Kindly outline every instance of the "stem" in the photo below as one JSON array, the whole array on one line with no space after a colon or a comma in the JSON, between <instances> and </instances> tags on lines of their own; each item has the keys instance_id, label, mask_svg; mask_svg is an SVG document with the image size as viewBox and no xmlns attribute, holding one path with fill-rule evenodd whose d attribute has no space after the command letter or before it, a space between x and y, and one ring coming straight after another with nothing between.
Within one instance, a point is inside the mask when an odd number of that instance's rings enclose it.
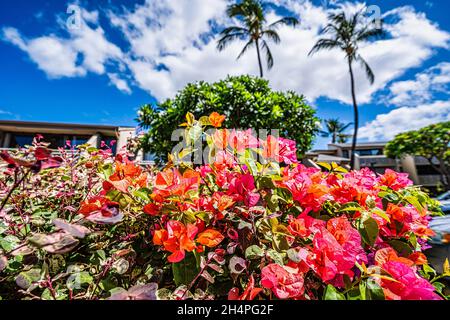
<instances>
[{"instance_id":1,"label":"stem","mask_svg":"<svg viewBox=\"0 0 450 320\"><path fill-rule=\"evenodd\" d=\"M261 60L260 50L259 45L259 39L256 39L256 46L258 61L260 73L260 77L263 78L263 68Z\"/></svg>"},{"instance_id":2,"label":"stem","mask_svg":"<svg viewBox=\"0 0 450 320\"><path fill-rule=\"evenodd\" d=\"M356 102L355 85L354 76L352 66L352 61L350 57L348 57L348 61L349 69L351 84L351 91L353 104L354 114L354 132L352 140L351 156L351 160L350 164L351 170L354 170L355 166L355 152L357 140L358 131L359 123L359 118L357 100Z\"/></svg>"},{"instance_id":3,"label":"stem","mask_svg":"<svg viewBox=\"0 0 450 320\"><path fill-rule=\"evenodd\" d=\"M21 179L15 182L13 186L8 193L6 197L3 201L0 207L0 211L2 211L6 205L9 199L14 191L25 179L28 175L31 170L30 168L27 172L25 172Z\"/></svg>"},{"instance_id":4,"label":"stem","mask_svg":"<svg viewBox=\"0 0 450 320\"><path fill-rule=\"evenodd\" d=\"M187 288L184 292L181 298L182 300L188 291L189 292L195 283L198 279L203 273L208 266L208 265L215 256L217 254L213 253L215 254L211 256L211 258L206 261L204 266L194 279L191 282Z\"/></svg>"}]
</instances>

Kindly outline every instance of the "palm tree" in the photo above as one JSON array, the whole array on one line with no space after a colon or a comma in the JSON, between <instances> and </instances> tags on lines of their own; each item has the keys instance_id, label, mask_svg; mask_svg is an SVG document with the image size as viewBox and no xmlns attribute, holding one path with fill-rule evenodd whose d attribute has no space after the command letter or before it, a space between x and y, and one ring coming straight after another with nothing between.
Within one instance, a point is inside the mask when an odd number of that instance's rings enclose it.
<instances>
[{"instance_id":1,"label":"palm tree","mask_svg":"<svg viewBox=\"0 0 450 320\"><path fill-rule=\"evenodd\" d=\"M247 39L247 42L237 58L238 59L244 55L248 49L254 46L256 47L258 62L259 64L260 76L263 77L263 68L261 58L261 51L265 51L267 65L268 69L273 68L274 60L268 44L268 39L278 44L281 40L276 30L279 25L286 25L295 26L299 23L297 19L293 17L285 17L273 23L267 25L265 16L266 14L266 6L259 0L243 0L242 2L229 5L227 9L227 15L231 18L237 18L244 24L241 26L233 26L225 28L221 33L221 37L218 42L217 47L219 51L223 50L232 42L236 40Z\"/></svg>"},{"instance_id":2,"label":"palm tree","mask_svg":"<svg viewBox=\"0 0 450 320\"><path fill-rule=\"evenodd\" d=\"M337 142L340 143L346 143L348 139L351 135L346 134L344 133L347 128L352 125L352 123L348 123L346 124L341 122L337 119L327 119L329 120L324 120L324 123L326 127L326 131L320 131L321 136L324 137L332 137L332 142L333 144Z\"/></svg>"},{"instance_id":3,"label":"palm tree","mask_svg":"<svg viewBox=\"0 0 450 320\"><path fill-rule=\"evenodd\" d=\"M350 166L354 170L355 155L355 151L357 139L359 123L358 107L356 99L355 88L355 82L353 70L353 62L359 62L364 69L367 76L372 85L375 79L374 73L368 64L359 53L359 44L376 37L382 36L384 33L382 29L375 26L371 23L367 23L363 15L363 10L347 17L344 12L329 15L329 24L323 29L321 33L330 37L319 39L310 52L309 56L323 50L339 49L345 52L349 70L354 113L354 132L352 141L351 158Z\"/></svg>"}]
</instances>

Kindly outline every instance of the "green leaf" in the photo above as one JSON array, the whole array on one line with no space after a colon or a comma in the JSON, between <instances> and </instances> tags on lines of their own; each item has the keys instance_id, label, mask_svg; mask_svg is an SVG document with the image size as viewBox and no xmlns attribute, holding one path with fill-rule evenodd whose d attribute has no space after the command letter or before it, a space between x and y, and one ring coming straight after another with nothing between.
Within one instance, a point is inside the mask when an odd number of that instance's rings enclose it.
<instances>
[{"instance_id":1,"label":"green leaf","mask_svg":"<svg viewBox=\"0 0 450 320\"><path fill-rule=\"evenodd\" d=\"M41 276L41 270L39 269L31 269L31 270L23 272L22 272L16 277L15 281L17 285L21 288L26 290L30 289L31 290L36 287L37 287L36 282L40 280Z\"/></svg>"},{"instance_id":2,"label":"green leaf","mask_svg":"<svg viewBox=\"0 0 450 320\"><path fill-rule=\"evenodd\" d=\"M267 250L267 254L274 262L278 264L283 265L283 255L280 253L272 249L268 249L270 250Z\"/></svg>"},{"instance_id":3,"label":"green leaf","mask_svg":"<svg viewBox=\"0 0 450 320\"><path fill-rule=\"evenodd\" d=\"M384 219L385 220L389 223L390 221L390 219L388 215L382 210L376 207L376 208L373 209L372 213L377 215Z\"/></svg>"},{"instance_id":4,"label":"green leaf","mask_svg":"<svg viewBox=\"0 0 450 320\"><path fill-rule=\"evenodd\" d=\"M257 259L263 257L264 255L265 254L263 249L256 245L252 245L247 248L245 252L245 257L248 259Z\"/></svg>"},{"instance_id":5,"label":"green leaf","mask_svg":"<svg viewBox=\"0 0 450 320\"><path fill-rule=\"evenodd\" d=\"M373 246L377 238L379 231L378 223L374 219L367 215L361 219L359 224L358 225L358 231L359 231L362 238L363 242L369 245L369 246Z\"/></svg>"},{"instance_id":6,"label":"green leaf","mask_svg":"<svg viewBox=\"0 0 450 320\"><path fill-rule=\"evenodd\" d=\"M392 241L388 241L389 245L395 249L400 256L406 257L410 255L413 252L410 246L406 243L402 241L398 240L390 240Z\"/></svg>"},{"instance_id":7,"label":"green leaf","mask_svg":"<svg viewBox=\"0 0 450 320\"><path fill-rule=\"evenodd\" d=\"M181 261L177 263L172 263L172 270L174 278L175 284L178 286L183 285L189 285L191 281L195 278L200 271L197 265L196 260L194 254L190 253L186 253L185 258Z\"/></svg>"},{"instance_id":8,"label":"green leaf","mask_svg":"<svg viewBox=\"0 0 450 320\"><path fill-rule=\"evenodd\" d=\"M355 287L357 288L352 288L347 294L347 300L362 300L361 293L359 287Z\"/></svg>"},{"instance_id":9,"label":"green leaf","mask_svg":"<svg viewBox=\"0 0 450 320\"><path fill-rule=\"evenodd\" d=\"M361 211L362 209L362 208L359 204L359 203L354 202L350 202L341 206L341 208L337 211L340 212L344 212Z\"/></svg>"},{"instance_id":10,"label":"green leaf","mask_svg":"<svg viewBox=\"0 0 450 320\"><path fill-rule=\"evenodd\" d=\"M80 289L82 285L86 284L90 285L93 281L93 277L88 273L90 272L83 271L71 274L66 281L66 284L69 289Z\"/></svg>"},{"instance_id":11,"label":"green leaf","mask_svg":"<svg viewBox=\"0 0 450 320\"><path fill-rule=\"evenodd\" d=\"M366 299L369 300L385 300L385 297L383 289L374 281L369 279L366 283Z\"/></svg>"},{"instance_id":12,"label":"green leaf","mask_svg":"<svg viewBox=\"0 0 450 320\"><path fill-rule=\"evenodd\" d=\"M324 295L324 300L346 300L345 296L341 293L337 291L337 289L333 286L329 284L328 284L325 290Z\"/></svg>"},{"instance_id":13,"label":"green leaf","mask_svg":"<svg viewBox=\"0 0 450 320\"><path fill-rule=\"evenodd\" d=\"M0 238L0 246L7 252L11 251L15 248L16 248L20 241L18 238L12 235L9 235L3 238Z\"/></svg>"},{"instance_id":14,"label":"green leaf","mask_svg":"<svg viewBox=\"0 0 450 320\"><path fill-rule=\"evenodd\" d=\"M135 196L145 201L150 201L149 194L152 192L148 189L146 188L142 188L138 190L136 190L133 192L134 196Z\"/></svg>"}]
</instances>

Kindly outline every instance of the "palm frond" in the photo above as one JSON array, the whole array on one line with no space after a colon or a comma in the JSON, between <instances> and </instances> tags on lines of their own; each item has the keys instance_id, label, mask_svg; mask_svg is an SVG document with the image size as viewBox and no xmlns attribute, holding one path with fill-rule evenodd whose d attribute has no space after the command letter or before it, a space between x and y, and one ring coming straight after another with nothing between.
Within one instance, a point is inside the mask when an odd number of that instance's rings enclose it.
<instances>
[{"instance_id":1,"label":"palm frond","mask_svg":"<svg viewBox=\"0 0 450 320\"><path fill-rule=\"evenodd\" d=\"M308 56L310 56L322 50L331 50L337 48L341 48L342 45L343 44L338 41L334 39L326 39L322 38L324 39L319 39L308 54Z\"/></svg>"},{"instance_id":2,"label":"palm frond","mask_svg":"<svg viewBox=\"0 0 450 320\"><path fill-rule=\"evenodd\" d=\"M373 84L375 80L375 76L370 66L369 65L361 55L357 55L356 58L356 60L360 62L361 65L364 69L369 80L371 84Z\"/></svg>"},{"instance_id":3,"label":"palm frond","mask_svg":"<svg viewBox=\"0 0 450 320\"><path fill-rule=\"evenodd\" d=\"M377 28L366 26L366 27L359 31L356 35L356 41L367 41L372 39L384 37L386 33L385 33L384 29Z\"/></svg>"},{"instance_id":4,"label":"palm frond","mask_svg":"<svg viewBox=\"0 0 450 320\"><path fill-rule=\"evenodd\" d=\"M286 25L295 27L296 26L299 24L299 20L297 18L293 17L284 17L269 25L269 28L276 28L281 25Z\"/></svg>"},{"instance_id":5,"label":"palm frond","mask_svg":"<svg viewBox=\"0 0 450 320\"><path fill-rule=\"evenodd\" d=\"M262 36L266 36L275 43L277 44L280 43L281 40L277 32L274 30L267 29L262 32Z\"/></svg>"},{"instance_id":6,"label":"palm frond","mask_svg":"<svg viewBox=\"0 0 450 320\"><path fill-rule=\"evenodd\" d=\"M269 70L273 67L274 61L273 56L267 43L264 39L262 42L262 48L265 52L266 54L266 58L267 66Z\"/></svg>"},{"instance_id":7,"label":"palm frond","mask_svg":"<svg viewBox=\"0 0 450 320\"><path fill-rule=\"evenodd\" d=\"M224 35L221 39L219 39L217 44L217 48L219 51L223 51L230 43L247 35L246 33L231 33L233 34L228 34Z\"/></svg>"},{"instance_id":8,"label":"palm frond","mask_svg":"<svg viewBox=\"0 0 450 320\"><path fill-rule=\"evenodd\" d=\"M235 33L240 33L238 32L247 33L250 31L247 29L242 27L236 26L231 26L226 28L220 32L220 35L224 36L228 34Z\"/></svg>"},{"instance_id":9,"label":"palm frond","mask_svg":"<svg viewBox=\"0 0 450 320\"><path fill-rule=\"evenodd\" d=\"M237 59L238 60L242 57L251 46L255 43L253 39L252 39L248 41L238 56Z\"/></svg>"}]
</instances>

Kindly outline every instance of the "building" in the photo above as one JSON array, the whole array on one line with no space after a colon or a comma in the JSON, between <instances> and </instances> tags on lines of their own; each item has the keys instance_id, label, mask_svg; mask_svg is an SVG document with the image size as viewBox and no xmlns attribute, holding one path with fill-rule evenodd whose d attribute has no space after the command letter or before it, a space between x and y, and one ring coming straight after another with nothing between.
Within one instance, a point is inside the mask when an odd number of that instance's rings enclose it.
<instances>
[{"instance_id":1,"label":"building","mask_svg":"<svg viewBox=\"0 0 450 320\"><path fill-rule=\"evenodd\" d=\"M358 143L356 147L355 155L355 169L359 169L367 167L378 173L384 173L385 169L390 169L402 172L408 173L410 178L415 184L420 185L433 190L437 187L440 182L441 178L440 174L433 168L425 158L420 157L406 156L401 159L393 159L389 158L384 155L384 148L387 142L369 142L367 143ZM329 163L334 162L344 166L348 166L350 162L351 144L347 143L344 144L329 144L328 149L322 150L315 150L306 154L305 161L310 163L315 162L325 162Z\"/></svg>"},{"instance_id":2,"label":"building","mask_svg":"<svg viewBox=\"0 0 450 320\"><path fill-rule=\"evenodd\" d=\"M33 139L38 133L44 137L44 141L50 143L49 148L54 149L65 146L67 141L70 141L72 145L76 145L89 144L95 147L99 147L102 141L108 144L113 140L117 141L116 145L113 147L113 151L121 150L126 147L129 139L135 136L136 129L133 127L125 127L106 125L96 125L76 124L37 122L20 121L0 120L0 149L16 149L32 143Z\"/></svg>"}]
</instances>

